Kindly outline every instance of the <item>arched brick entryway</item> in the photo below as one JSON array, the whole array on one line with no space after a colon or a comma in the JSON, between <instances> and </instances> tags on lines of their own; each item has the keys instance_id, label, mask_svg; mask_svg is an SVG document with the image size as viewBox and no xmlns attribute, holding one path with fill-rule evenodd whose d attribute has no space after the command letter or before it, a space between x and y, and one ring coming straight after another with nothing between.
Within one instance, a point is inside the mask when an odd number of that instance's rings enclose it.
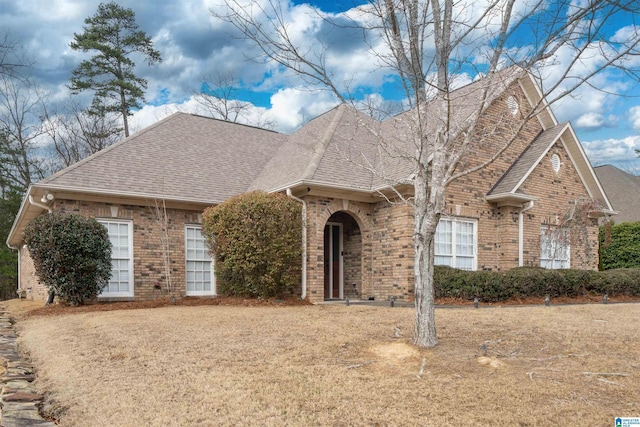
<instances>
[{"instance_id":1,"label":"arched brick entryway","mask_svg":"<svg viewBox=\"0 0 640 427\"><path fill-rule=\"evenodd\" d=\"M362 294L367 280L366 271L370 271L371 250L370 239L371 235L370 208L368 204L337 199L307 198L309 243L307 295L312 302L318 302L329 299L359 298Z\"/></svg>"}]
</instances>

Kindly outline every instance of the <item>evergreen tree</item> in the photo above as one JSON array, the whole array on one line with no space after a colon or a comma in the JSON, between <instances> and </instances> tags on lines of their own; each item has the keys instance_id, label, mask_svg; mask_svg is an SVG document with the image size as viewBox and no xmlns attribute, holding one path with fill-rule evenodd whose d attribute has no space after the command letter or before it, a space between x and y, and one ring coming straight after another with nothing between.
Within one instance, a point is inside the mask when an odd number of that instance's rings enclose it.
<instances>
[{"instance_id":1,"label":"evergreen tree","mask_svg":"<svg viewBox=\"0 0 640 427\"><path fill-rule=\"evenodd\" d=\"M84 32L80 34L74 33L74 40L69 44L72 49L84 52L91 51L96 53L91 59L82 61L72 73L70 88L75 94L88 89L95 91L94 99L89 111L93 114L102 116L110 112L116 112L122 115L125 136L129 136L128 117L133 109L141 108L140 103L144 101L144 91L147 86L147 81L137 76L133 72L135 65L131 57L134 53L142 54L149 66L162 60L160 53L154 49L151 38L141 31L135 21L135 13L130 9L124 9L114 2L100 4L95 15L85 20Z\"/></svg>"}]
</instances>

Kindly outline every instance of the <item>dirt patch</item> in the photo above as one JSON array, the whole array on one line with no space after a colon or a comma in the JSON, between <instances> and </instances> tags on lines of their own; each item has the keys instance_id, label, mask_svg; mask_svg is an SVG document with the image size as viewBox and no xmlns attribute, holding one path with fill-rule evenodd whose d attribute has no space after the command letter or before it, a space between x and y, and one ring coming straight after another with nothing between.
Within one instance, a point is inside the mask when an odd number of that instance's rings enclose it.
<instances>
[{"instance_id":1,"label":"dirt patch","mask_svg":"<svg viewBox=\"0 0 640 427\"><path fill-rule=\"evenodd\" d=\"M400 363L412 359L419 358L420 354L419 350L414 346L401 342L393 342L395 343L384 344L380 344L372 347L370 350L375 356L385 362L394 363Z\"/></svg>"}]
</instances>

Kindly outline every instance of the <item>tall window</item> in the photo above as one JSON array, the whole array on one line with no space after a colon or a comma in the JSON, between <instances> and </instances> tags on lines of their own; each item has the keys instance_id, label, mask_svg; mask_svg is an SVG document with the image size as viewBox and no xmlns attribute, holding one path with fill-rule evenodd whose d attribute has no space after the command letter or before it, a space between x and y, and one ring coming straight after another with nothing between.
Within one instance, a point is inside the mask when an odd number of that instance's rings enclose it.
<instances>
[{"instance_id":1,"label":"tall window","mask_svg":"<svg viewBox=\"0 0 640 427\"><path fill-rule=\"evenodd\" d=\"M112 248L112 272L111 277L107 286L100 295L102 297L130 297L134 295L133 282L133 259L132 252L133 248L132 235L132 223L127 221L99 220L107 229Z\"/></svg>"},{"instance_id":2,"label":"tall window","mask_svg":"<svg viewBox=\"0 0 640 427\"><path fill-rule=\"evenodd\" d=\"M215 282L213 279L213 263L209 253L205 238L201 232L201 227L197 226L187 226L185 231L186 271L186 295L215 295Z\"/></svg>"},{"instance_id":3,"label":"tall window","mask_svg":"<svg viewBox=\"0 0 640 427\"><path fill-rule=\"evenodd\" d=\"M477 229L475 221L455 219L440 219L436 232L434 244L436 265L445 265L465 270L475 270L477 263L476 253Z\"/></svg>"},{"instance_id":4,"label":"tall window","mask_svg":"<svg viewBox=\"0 0 640 427\"><path fill-rule=\"evenodd\" d=\"M541 226L541 246L540 265L545 268L552 269L561 269L570 268L570 236L569 229L550 226Z\"/></svg>"}]
</instances>

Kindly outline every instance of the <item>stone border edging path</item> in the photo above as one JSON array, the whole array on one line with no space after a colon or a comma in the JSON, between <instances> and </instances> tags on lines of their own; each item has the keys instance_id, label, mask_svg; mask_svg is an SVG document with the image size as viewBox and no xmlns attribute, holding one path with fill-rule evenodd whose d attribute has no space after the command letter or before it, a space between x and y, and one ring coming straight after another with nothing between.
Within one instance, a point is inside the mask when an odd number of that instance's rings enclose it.
<instances>
[{"instance_id":1,"label":"stone border edging path","mask_svg":"<svg viewBox=\"0 0 640 427\"><path fill-rule=\"evenodd\" d=\"M22 358L17 350L15 329L11 323L4 307L0 306L0 387L0 427L19 427L36 426L55 427L55 423L43 419L39 412L38 406L43 401L43 396L37 393L32 383L35 378L33 365Z\"/></svg>"}]
</instances>

